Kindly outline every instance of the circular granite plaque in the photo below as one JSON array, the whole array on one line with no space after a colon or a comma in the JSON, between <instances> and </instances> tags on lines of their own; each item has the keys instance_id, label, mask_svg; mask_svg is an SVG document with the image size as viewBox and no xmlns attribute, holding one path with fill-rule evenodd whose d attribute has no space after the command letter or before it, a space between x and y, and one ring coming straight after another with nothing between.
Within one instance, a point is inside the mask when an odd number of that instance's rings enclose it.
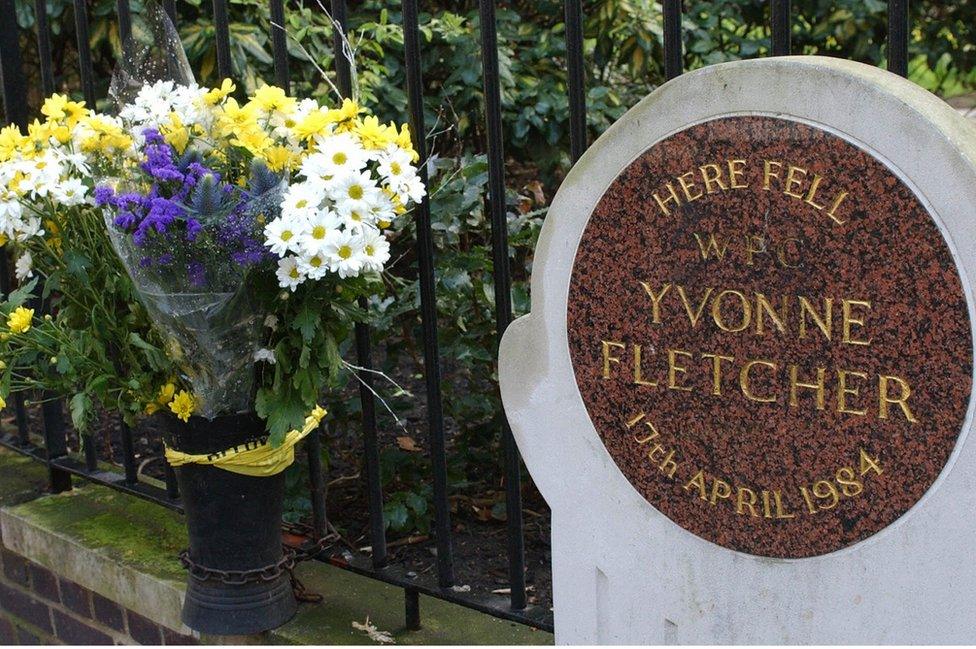
<instances>
[{"instance_id":1,"label":"circular granite plaque","mask_svg":"<svg viewBox=\"0 0 976 649\"><path fill-rule=\"evenodd\" d=\"M732 116L693 125L654 144L621 172L599 201L579 242L568 295L568 341L577 383L591 421L620 470L646 500L681 527L719 545L757 555L797 558L829 553L866 538L892 523L922 498L946 465L964 422L971 392L972 338L965 295L950 250L921 198L898 172L860 145L818 126L772 116Z\"/></svg>"}]
</instances>

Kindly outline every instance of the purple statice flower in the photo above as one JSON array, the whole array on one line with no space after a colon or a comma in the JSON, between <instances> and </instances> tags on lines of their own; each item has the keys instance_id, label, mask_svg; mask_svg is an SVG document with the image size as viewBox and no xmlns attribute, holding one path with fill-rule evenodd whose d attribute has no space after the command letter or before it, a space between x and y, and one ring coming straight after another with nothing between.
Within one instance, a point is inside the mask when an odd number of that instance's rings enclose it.
<instances>
[{"instance_id":1,"label":"purple statice flower","mask_svg":"<svg viewBox=\"0 0 976 649\"><path fill-rule=\"evenodd\" d=\"M118 228L124 231L129 231L138 223L138 217L130 211L125 211L118 214L113 221L113 224Z\"/></svg>"},{"instance_id":2,"label":"purple statice flower","mask_svg":"<svg viewBox=\"0 0 976 649\"><path fill-rule=\"evenodd\" d=\"M104 205L114 206L115 192L111 187L105 186L97 186L94 190L93 195L96 206L106 206Z\"/></svg>"},{"instance_id":3,"label":"purple statice flower","mask_svg":"<svg viewBox=\"0 0 976 649\"><path fill-rule=\"evenodd\" d=\"M144 149L145 160L140 164L140 168L157 181L166 182L182 182L185 177L173 160L174 151L167 143L151 144L147 143Z\"/></svg>"},{"instance_id":4,"label":"purple statice flower","mask_svg":"<svg viewBox=\"0 0 976 649\"><path fill-rule=\"evenodd\" d=\"M196 219L191 217L187 219L186 232L186 239L191 242L195 241L198 235L199 235L203 228L200 222Z\"/></svg>"}]
</instances>

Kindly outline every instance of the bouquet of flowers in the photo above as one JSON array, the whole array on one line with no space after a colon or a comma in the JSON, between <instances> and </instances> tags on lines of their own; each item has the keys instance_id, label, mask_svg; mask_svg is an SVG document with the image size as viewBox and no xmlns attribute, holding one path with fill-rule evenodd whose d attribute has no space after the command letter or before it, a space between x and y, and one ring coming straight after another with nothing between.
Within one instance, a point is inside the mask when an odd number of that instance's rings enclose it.
<instances>
[{"instance_id":1,"label":"bouquet of flowers","mask_svg":"<svg viewBox=\"0 0 976 649\"><path fill-rule=\"evenodd\" d=\"M88 230L95 230L93 215L102 214L101 245L107 235L130 277L153 331L135 331L142 352L152 352L149 373L133 384L129 377L118 376L147 413L166 406L184 421L196 414L207 418L256 410L265 420L273 441L300 427L342 365L338 347L354 322L365 315L355 306L358 296L374 294L390 251L384 230L424 194L407 127L381 123L348 99L333 107L291 97L275 86L263 86L241 103L230 80L213 89L164 81L144 85L116 116L102 115L57 95L44 104L48 122L35 124L25 137L8 128L0 140L1 232L20 249L19 274L26 278L34 250L40 247L59 259L55 230L84 213ZM78 360L69 350L43 347L54 356ZM8 316L18 307L8 298ZM72 259L61 259L62 266L72 267Z\"/></svg>"},{"instance_id":2,"label":"bouquet of flowers","mask_svg":"<svg viewBox=\"0 0 976 649\"><path fill-rule=\"evenodd\" d=\"M189 411L209 418L258 408L269 420L271 433L279 435L301 424L328 379L339 371L337 354L326 349L339 339L324 320L337 313L352 322L354 301L381 272L390 252L383 230L414 201L424 196L407 128L381 124L347 99L339 107L324 107L312 100L296 100L274 86L262 86L243 104L231 96L235 86L229 80L214 90L162 81L144 87L118 115L132 140L132 150L95 190L94 201L108 211L111 237L156 324L169 336L170 355L179 366L194 400L178 414L185 418ZM263 382L254 370L255 361L277 367ZM284 332L277 334L279 323L298 330L302 341L295 345ZM293 377L278 374L289 368Z\"/></svg>"}]
</instances>

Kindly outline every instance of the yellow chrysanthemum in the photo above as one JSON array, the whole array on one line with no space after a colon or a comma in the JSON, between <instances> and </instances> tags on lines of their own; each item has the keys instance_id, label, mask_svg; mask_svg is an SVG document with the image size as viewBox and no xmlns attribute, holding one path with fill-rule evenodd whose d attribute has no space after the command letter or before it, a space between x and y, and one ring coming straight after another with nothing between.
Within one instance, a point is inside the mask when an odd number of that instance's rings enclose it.
<instances>
[{"instance_id":1,"label":"yellow chrysanthemum","mask_svg":"<svg viewBox=\"0 0 976 649\"><path fill-rule=\"evenodd\" d=\"M193 395L185 390L178 392L169 404L170 410L182 421L187 422L192 414L196 407L196 400Z\"/></svg>"},{"instance_id":2,"label":"yellow chrysanthemum","mask_svg":"<svg viewBox=\"0 0 976 649\"><path fill-rule=\"evenodd\" d=\"M328 133L330 127L334 122L329 113L332 112L322 109L317 109L312 111L294 126L293 132L299 140L306 140L318 135L323 135Z\"/></svg>"},{"instance_id":3,"label":"yellow chrysanthemum","mask_svg":"<svg viewBox=\"0 0 976 649\"><path fill-rule=\"evenodd\" d=\"M169 382L160 387L156 401L160 405L166 405L172 400L176 392L176 387L174 383Z\"/></svg>"},{"instance_id":4,"label":"yellow chrysanthemum","mask_svg":"<svg viewBox=\"0 0 976 649\"><path fill-rule=\"evenodd\" d=\"M412 162L416 163L419 159L419 155L413 148L411 135L409 127L407 124L402 124L398 134L394 140L394 142L397 146L410 154Z\"/></svg>"},{"instance_id":5,"label":"yellow chrysanthemum","mask_svg":"<svg viewBox=\"0 0 976 649\"><path fill-rule=\"evenodd\" d=\"M241 106L233 97L229 97L217 112L215 126L216 133L227 135L243 130L257 129L255 106L249 103Z\"/></svg>"},{"instance_id":6,"label":"yellow chrysanthemum","mask_svg":"<svg viewBox=\"0 0 976 649\"><path fill-rule=\"evenodd\" d=\"M257 128L241 131L230 141L234 144L243 147L256 156L260 156L274 144L273 140L263 131Z\"/></svg>"},{"instance_id":7,"label":"yellow chrysanthemum","mask_svg":"<svg viewBox=\"0 0 976 649\"><path fill-rule=\"evenodd\" d=\"M266 149L261 156L265 161L270 170L277 172L284 170L288 165L292 157L292 153L287 147L280 146L272 146Z\"/></svg>"},{"instance_id":8,"label":"yellow chrysanthemum","mask_svg":"<svg viewBox=\"0 0 976 649\"><path fill-rule=\"evenodd\" d=\"M394 143L399 134L393 124L385 125L379 123L378 119L374 116L367 116L365 119L356 121L355 126L351 129L359 138L364 148L368 150L378 150L385 149L389 144Z\"/></svg>"},{"instance_id":9,"label":"yellow chrysanthemum","mask_svg":"<svg viewBox=\"0 0 976 649\"><path fill-rule=\"evenodd\" d=\"M209 90L204 96L204 101L209 105L215 105L237 89L235 85L230 79L224 79L220 87Z\"/></svg>"},{"instance_id":10,"label":"yellow chrysanthemum","mask_svg":"<svg viewBox=\"0 0 976 649\"><path fill-rule=\"evenodd\" d=\"M29 309L21 306L16 308L8 317L7 323L8 327L12 333L26 333L31 327L32 320L34 313L34 309Z\"/></svg>"},{"instance_id":11,"label":"yellow chrysanthemum","mask_svg":"<svg viewBox=\"0 0 976 649\"><path fill-rule=\"evenodd\" d=\"M5 400L1 395L0 398L0 410L1 410L7 407L5 406L7 405Z\"/></svg>"},{"instance_id":12,"label":"yellow chrysanthemum","mask_svg":"<svg viewBox=\"0 0 976 649\"><path fill-rule=\"evenodd\" d=\"M287 113L294 109L297 101L293 98L288 96L282 88L275 86L267 85L258 89L251 100L251 102L262 110L268 113L276 112Z\"/></svg>"},{"instance_id":13,"label":"yellow chrysanthemum","mask_svg":"<svg viewBox=\"0 0 976 649\"><path fill-rule=\"evenodd\" d=\"M330 110L329 113L331 119L336 122L341 122L355 119L362 110L362 108L354 101L348 98L344 98L340 108Z\"/></svg>"},{"instance_id":14,"label":"yellow chrysanthemum","mask_svg":"<svg viewBox=\"0 0 976 649\"><path fill-rule=\"evenodd\" d=\"M10 125L0 129L0 162L8 160L16 153L20 151L23 146L29 142L29 138L23 135L18 127L14 125Z\"/></svg>"},{"instance_id":15,"label":"yellow chrysanthemum","mask_svg":"<svg viewBox=\"0 0 976 649\"><path fill-rule=\"evenodd\" d=\"M190 135L188 129L184 126L177 113L173 112L170 115L170 123L161 127L160 132L167 144L171 145L178 153L182 154L185 150L188 143Z\"/></svg>"},{"instance_id":16,"label":"yellow chrysanthemum","mask_svg":"<svg viewBox=\"0 0 976 649\"><path fill-rule=\"evenodd\" d=\"M77 102L69 100L67 96L58 94L54 94L47 98L41 108L41 113L47 117L51 122L65 122L67 126L72 127L88 113L85 102Z\"/></svg>"}]
</instances>

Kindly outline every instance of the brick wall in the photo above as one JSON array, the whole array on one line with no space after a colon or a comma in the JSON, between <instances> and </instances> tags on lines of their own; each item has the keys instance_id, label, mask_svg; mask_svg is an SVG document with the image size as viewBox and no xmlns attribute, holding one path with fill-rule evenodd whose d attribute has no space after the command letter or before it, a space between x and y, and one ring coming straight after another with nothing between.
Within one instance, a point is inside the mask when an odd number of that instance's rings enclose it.
<instances>
[{"instance_id":1,"label":"brick wall","mask_svg":"<svg viewBox=\"0 0 976 649\"><path fill-rule=\"evenodd\" d=\"M118 604L57 575L47 569L3 548L0 552L1 571L0 576L0 645L56 644L85 645L139 644L148 645L179 645L198 644L194 638L173 632Z\"/></svg>"}]
</instances>

